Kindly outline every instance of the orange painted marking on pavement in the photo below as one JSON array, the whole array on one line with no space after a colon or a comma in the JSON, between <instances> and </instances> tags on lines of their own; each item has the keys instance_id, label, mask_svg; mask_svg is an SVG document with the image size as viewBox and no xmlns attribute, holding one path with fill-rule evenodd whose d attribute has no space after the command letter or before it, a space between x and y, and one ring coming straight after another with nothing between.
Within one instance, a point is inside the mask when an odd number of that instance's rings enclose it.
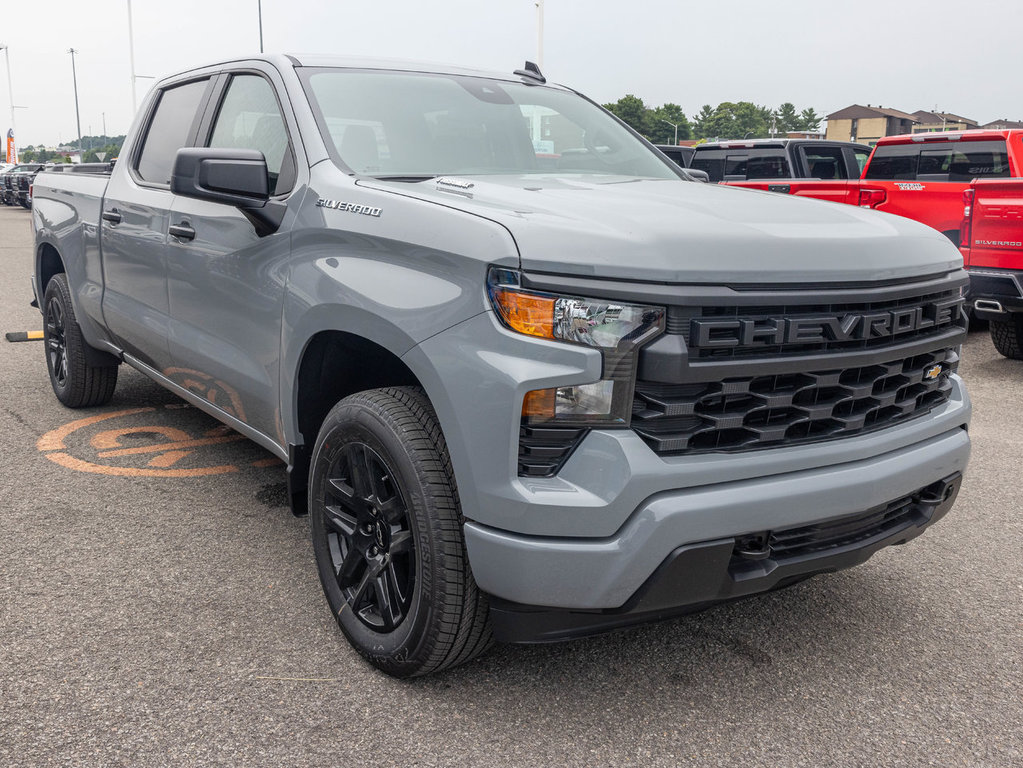
<instances>
[{"instance_id":1,"label":"orange painted marking on pavement","mask_svg":"<svg viewBox=\"0 0 1023 768\"><path fill-rule=\"evenodd\" d=\"M236 434L222 437L196 439L146 446L142 446L104 451L98 454L98 458L105 458L171 451L239 441L245 439L241 434Z\"/></svg>"},{"instance_id":2,"label":"orange painted marking on pavement","mask_svg":"<svg viewBox=\"0 0 1023 768\"><path fill-rule=\"evenodd\" d=\"M77 430L109 419L135 414L156 411L154 407L143 407L102 414L73 421L46 433L37 440L37 450L44 451L63 450L67 447L63 442L66 437Z\"/></svg>"},{"instance_id":3,"label":"orange painted marking on pavement","mask_svg":"<svg viewBox=\"0 0 1023 768\"><path fill-rule=\"evenodd\" d=\"M147 465L151 467L169 467L186 457L191 455L192 451L186 451L171 451L159 455L151 459Z\"/></svg>"},{"instance_id":4,"label":"orange painted marking on pavement","mask_svg":"<svg viewBox=\"0 0 1023 768\"><path fill-rule=\"evenodd\" d=\"M78 459L62 452L45 454L48 459L60 465L73 470L96 474L132 477L196 477L223 474L240 471L233 465L225 465L192 469L173 469L116 467L99 465Z\"/></svg>"},{"instance_id":5,"label":"orange painted marking on pavement","mask_svg":"<svg viewBox=\"0 0 1023 768\"><path fill-rule=\"evenodd\" d=\"M177 442L191 440L191 435L184 431L173 427L156 425L143 427L127 427L100 432L91 439L91 445L97 450L106 450L124 447L120 439L124 435L136 433L155 433L163 435L170 441Z\"/></svg>"}]
</instances>

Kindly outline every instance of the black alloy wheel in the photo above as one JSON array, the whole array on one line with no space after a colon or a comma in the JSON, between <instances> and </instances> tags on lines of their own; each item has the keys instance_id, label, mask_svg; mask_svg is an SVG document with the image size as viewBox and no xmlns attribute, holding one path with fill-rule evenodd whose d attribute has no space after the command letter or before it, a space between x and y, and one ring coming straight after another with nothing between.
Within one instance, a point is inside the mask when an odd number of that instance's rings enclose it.
<instances>
[{"instance_id":1,"label":"black alloy wheel","mask_svg":"<svg viewBox=\"0 0 1023 768\"><path fill-rule=\"evenodd\" d=\"M45 320L46 353L48 358L48 366L57 385L64 389L67 385L68 373L68 362L65 329L65 312L59 297L53 295L46 301Z\"/></svg>"},{"instance_id":2,"label":"black alloy wheel","mask_svg":"<svg viewBox=\"0 0 1023 768\"><path fill-rule=\"evenodd\" d=\"M117 383L118 369L117 364L101 365L90 365L90 355L96 355L96 350L90 348L84 338L76 318L66 275L59 272L49 280L43 296L44 346L50 382L56 396L65 405L72 408L90 407L106 404L111 398Z\"/></svg>"},{"instance_id":3,"label":"black alloy wheel","mask_svg":"<svg viewBox=\"0 0 1023 768\"><path fill-rule=\"evenodd\" d=\"M461 664L483 653L492 643L487 600L472 577L462 531L464 523L447 446L433 406L419 387L395 387L362 391L344 398L325 416L311 458L309 486L310 527L320 582L335 620L352 647L376 668L396 677L420 676Z\"/></svg>"},{"instance_id":4,"label":"black alloy wheel","mask_svg":"<svg viewBox=\"0 0 1023 768\"><path fill-rule=\"evenodd\" d=\"M339 587L351 611L371 630L392 632L409 614L415 582L415 548L406 504L394 482L391 469L379 454L363 442L352 442L346 444L328 471L326 489L325 519L328 527L327 536L331 560Z\"/></svg>"}]
</instances>

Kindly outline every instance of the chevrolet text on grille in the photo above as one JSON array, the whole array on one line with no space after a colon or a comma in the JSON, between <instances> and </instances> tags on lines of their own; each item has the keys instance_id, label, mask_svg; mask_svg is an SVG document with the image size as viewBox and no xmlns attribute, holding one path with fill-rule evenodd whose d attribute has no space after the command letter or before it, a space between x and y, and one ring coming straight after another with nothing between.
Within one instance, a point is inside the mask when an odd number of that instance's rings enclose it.
<instances>
[{"instance_id":1,"label":"chevrolet text on grille","mask_svg":"<svg viewBox=\"0 0 1023 768\"><path fill-rule=\"evenodd\" d=\"M692 319L689 346L704 348L745 346L771 346L839 341L853 341L887 337L911 331L951 324L959 315L964 299L955 298L913 307L869 313L789 318L741 318L726 320Z\"/></svg>"}]
</instances>

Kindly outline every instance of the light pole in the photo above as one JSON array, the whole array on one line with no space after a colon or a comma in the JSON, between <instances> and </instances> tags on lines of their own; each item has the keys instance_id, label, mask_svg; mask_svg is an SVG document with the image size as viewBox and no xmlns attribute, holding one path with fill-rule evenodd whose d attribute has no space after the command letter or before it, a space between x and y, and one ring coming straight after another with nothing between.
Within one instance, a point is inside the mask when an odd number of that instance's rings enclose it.
<instances>
[{"instance_id":1,"label":"light pole","mask_svg":"<svg viewBox=\"0 0 1023 768\"><path fill-rule=\"evenodd\" d=\"M678 144L678 125L664 119L660 120L665 123L674 127L675 134L674 135L674 145L677 146Z\"/></svg>"},{"instance_id":2,"label":"light pole","mask_svg":"<svg viewBox=\"0 0 1023 768\"><path fill-rule=\"evenodd\" d=\"M4 50L6 65L8 83L11 114L11 130L14 135L14 155L12 161L17 163L17 150L16 146L17 138L17 134L15 126L15 108L13 94L11 68L9 58L9 46L5 44L0 44L0 48Z\"/></svg>"},{"instance_id":3,"label":"light pole","mask_svg":"<svg viewBox=\"0 0 1023 768\"><path fill-rule=\"evenodd\" d=\"M535 4L537 9L537 67L543 72L543 48L544 26L544 0L536 0Z\"/></svg>"},{"instance_id":4,"label":"light pole","mask_svg":"<svg viewBox=\"0 0 1023 768\"><path fill-rule=\"evenodd\" d=\"M129 33L128 37L129 41L130 67L131 81L131 87L133 111L137 110L136 84L135 65L132 15L131 0L127 0L127 8Z\"/></svg>"},{"instance_id":5,"label":"light pole","mask_svg":"<svg viewBox=\"0 0 1023 768\"><path fill-rule=\"evenodd\" d=\"M80 119L78 98L77 89L77 81L75 63L75 54L79 52L73 48L68 49L68 51L71 55L73 76L76 116L76 123L78 134L78 146L79 154L81 157L82 149L82 138L80 126Z\"/></svg>"},{"instance_id":6,"label":"light pole","mask_svg":"<svg viewBox=\"0 0 1023 768\"><path fill-rule=\"evenodd\" d=\"M261 10L261 0L257 0L258 12L259 29L260 53L264 53L263 38L262 13Z\"/></svg>"}]
</instances>

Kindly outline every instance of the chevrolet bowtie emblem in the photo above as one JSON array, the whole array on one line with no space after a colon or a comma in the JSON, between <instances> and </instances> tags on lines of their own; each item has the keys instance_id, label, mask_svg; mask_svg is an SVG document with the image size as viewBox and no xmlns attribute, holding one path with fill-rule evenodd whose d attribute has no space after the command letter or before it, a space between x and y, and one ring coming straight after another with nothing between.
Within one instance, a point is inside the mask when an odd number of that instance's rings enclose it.
<instances>
[{"instance_id":1,"label":"chevrolet bowtie emblem","mask_svg":"<svg viewBox=\"0 0 1023 768\"><path fill-rule=\"evenodd\" d=\"M942 367L939 363L930 368L925 371L923 378L925 380L934 380L940 375L942 371Z\"/></svg>"}]
</instances>

